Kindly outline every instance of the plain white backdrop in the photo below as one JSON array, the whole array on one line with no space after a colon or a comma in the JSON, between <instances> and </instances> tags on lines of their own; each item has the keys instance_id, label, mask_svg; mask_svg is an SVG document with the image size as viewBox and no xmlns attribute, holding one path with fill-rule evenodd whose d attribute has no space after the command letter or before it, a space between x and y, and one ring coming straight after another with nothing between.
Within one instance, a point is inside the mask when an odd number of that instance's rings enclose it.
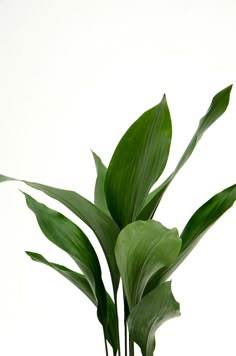
<instances>
[{"instance_id":1,"label":"plain white backdrop","mask_svg":"<svg viewBox=\"0 0 236 356\"><path fill-rule=\"evenodd\" d=\"M100 155L107 165L118 141L132 122L145 111L159 102L165 91L173 120L173 139L169 162L161 181L171 172L195 130L199 120L205 113L214 94L232 83L236 84L236 4L234 0L168 0L164 1L66 0L0 0L0 173L77 191L89 199L93 199L93 189L96 175L90 148ZM93 306L75 287L47 267L33 262L24 254L25 250L37 251L52 261L75 268L69 258L42 235L32 214L27 208L19 188L29 192L40 200L66 214L81 226L94 244L103 262L103 273L108 290L110 286L107 268L99 245L90 230L66 209L52 200L17 183L5 183L0 186L0 354L4 356L75 355L104 355L102 334ZM173 276L173 291L181 306L182 317L165 323L156 334L157 348L155 354L162 356L235 355L236 290L235 285L236 257L236 205L213 226L193 252ZM177 227L180 232L194 211L213 195L236 182L236 92L233 88L228 112L210 128L200 142L193 155L169 187L155 218L169 227Z\"/></svg>"}]
</instances>

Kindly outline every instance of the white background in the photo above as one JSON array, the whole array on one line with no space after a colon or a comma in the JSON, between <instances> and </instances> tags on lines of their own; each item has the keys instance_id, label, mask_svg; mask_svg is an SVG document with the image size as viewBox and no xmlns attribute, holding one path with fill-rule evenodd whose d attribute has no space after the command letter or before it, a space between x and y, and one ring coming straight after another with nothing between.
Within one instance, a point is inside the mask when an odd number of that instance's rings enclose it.
<instances>
[{"instance_id":1,"label":"white background","mask_svg":"<svg viewBox=\"0 0 236 356\"><path fill-rule=\"evenodd\" d=\"M236 4L234 0L162 1L54 0L0 0L0 173L78 191L92 200L95 174L90 148L99 154L107 165L118 140L132 122L147 109L157 104L165 91L172 115L173 127L173 141L169 161L163 179L174 167L197 126L199 120L206 111L214 94L232 83L236 84L236 51L235 47L236 19ZM57 203L16 183L5 183L0 186L0 354L4 356L22 355L26 356L53 355L104 355L102 335L93 306L75 287L47 267L33 262L24 254L24 249L43 253L47 259L75 268L69 258L46 240L39 230L33 214L27 209L19 187L31 192L34 196L71 217L84 229L102 255L95 237L79 220ZM155 354L161 356L236 355L235 334L236 205L214 225L191 255L173 276L173 291L181 306L182 316L165 324L157 333L157 349ZM169 188L155 217L169 227L177 226L181 230L193 212L214 194L236 182L235 154L236 150L236 93L233 89L228 112L207 131L191 158ZM109 281L106 266L104 262L104 280Z\"/></svg>"}]
</instances>

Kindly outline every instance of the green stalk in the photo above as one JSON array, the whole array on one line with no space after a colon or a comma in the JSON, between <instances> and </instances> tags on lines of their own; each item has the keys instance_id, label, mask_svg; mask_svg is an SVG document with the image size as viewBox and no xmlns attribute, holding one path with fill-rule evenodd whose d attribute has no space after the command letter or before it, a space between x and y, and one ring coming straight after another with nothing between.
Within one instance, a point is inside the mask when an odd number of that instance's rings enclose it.
<instances>
[{"instance_id":1,"label":"green stalk","mask_svg":"<svg viewBox=\"0 0 236 356\"><path fill-rule=\"evenodd\" d=\"M124 308L124 344L125 352L125 356L128 356L128 345L126 344L128 344L127 327L127 320L129 312L128 306L124 290L123 288L123 292Z\"/></svg>"},{"instance_id":2,"label":"green stalk","mask_svg":"<svg viewBox=\"0 0 236 356\"><path fill-rule=\"evenodd\" d=\"M129 337L129 356L134 356L134 343L130 335Z\"/></svg>"},{"instance_id":3,"label":"green stalk","mask_svg":"<svg viewBox=\"0 0 236 356\"><path fill-rule=\"evenodd\" d=\"M117 323L117 327L118 343L118 356L121 356L120 345L120 341L119 328L118 313L117 299L117 295L114 296L115 302L116 318Z\"/></svg>"},{"instance_id":4,"label":"green stalk","mask_svg":"<svg viewBox=\"0 0 236 356\"><path fill-rule=\"evenodd\" d=\"M125 352L125 356L128 356L127 347L127 325L125 317L124 319L124 344Z\"/></svg>"},{"instance_id":5,"label":"green stalk","mask_svg":"<svg viewBox=\"0 0 236 356\"><path fill-rule=\"evenodd\" d=\"M104 342L105 346L106 356L109 356L108 350L106 337L105 336L105 331L103 327Z\"/></svg>"}]
</instances>

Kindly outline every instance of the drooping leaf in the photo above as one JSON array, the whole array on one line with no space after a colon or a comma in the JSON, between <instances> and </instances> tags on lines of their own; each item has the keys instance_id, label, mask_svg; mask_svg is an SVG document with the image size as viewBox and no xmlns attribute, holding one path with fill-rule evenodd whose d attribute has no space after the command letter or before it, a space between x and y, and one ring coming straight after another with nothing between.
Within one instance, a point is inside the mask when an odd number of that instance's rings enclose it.
<instances>
[{"instance_id":1,"label":"drooping leaf","mask_svg":"<svg viewBox=\"0 0 236 356\"><path fill-rule=\"evenodd\" d=\"M0 182L11 181L22 181L33 188L43 192L52 198L57 200L68 208L91 228L97 237L106 257L111 274L114 292L117 292L119 281L119 274L115 259L114 250L117 237L119 233L119 229L111 217L102 211L96 206L86 199L77 193L72 191L60 189L37 183L16 179L2 175L0 175Z\"/></svg>"},{"instance_id":2,"label":"drooping leaf","mask_svg":"<svg viewBox=\"0 0 236 356\"><path fill-rule=\"evenodd\" d=\"M41 229L44 234L50 241L69 254L70 256L76 263L84 274L97 298L98 307L97 311L98 317L104 328L106 330L108 319L107 312L106 293L101 276L101 268L96 253L87 237L80 228L62 214L45 206L45 205L38 202L26 193L24 193L27 205L34 213Z\"/></svg>"},{"instance_id":3,"label":"drooping leaf","mask_svg":"<svg viewBox=\"0 0 236 356\"><path fill-rule=\"evenodd\" d=\"M154 214L167 188L174 178L178 172L186 162L191 155L195 148L198 142L206 130L226 111L229 102L230 94L233 85L231 85L221 91L214 96L212 100L211 104L206 114L202 118L199 123L198 129L193 136L191 140L175 169L167 179L158 187L149 194L146 199L141 210L138 215L137 219L144 220L150 219Z\"/></svg>"},{"instance_id":4,"label":"drooping leaf","mask_svg":"<svg viewBox=\"0 0 236 356\"><path fill-rule=\"evenodd\" d=\"M69 269L67 267L54 263L50 262L47 260L40 254L34 252L26 251L26 254L34 261L39 262L50 267L59 273L67 279L83 292L92 302L95 305L97 305L97 301L94 293L92 289L85 276L82 274Z\"/></svg>"},{"instance_id":5,"label":"drooping leaf","mask_svg":"<svg viewBox=\"0 0 236 356\"><path fill-rule=\"evenodd\" d=\"M47 261L43 256L37 253L26 251L26 254L33 260L41 263L46 265L50 267L58 272L71 282L78 288L91 300L93 304L97 307L97 300L93 291L90 285L84 275L77 272L71 270L64 266ZM108 322L107 329L105 332L106 338L113 348L115 354L117 353L118 343L117 324L115 306L111 298L107 292L107 300Z\"/></svg>"},{"instance_id":6,"label":"drooping leaf","mask_svg":"<svg viewBox=\"0 0 236 356\"><path fill-rule=\"evenodd\" d=\"M117 147L114 153L108 168L105 180L105 191L108 207L115 221L122 227L135 220L140 209L150 189L160 176L165 167L168 156L171 142L172 128L170 115L165 95L162 100L158 105L147 111L131 126L122 138Z\"/></svg>"},{"instance_id":7,"label":"drooping leaf","mask_svg":"<svg viewBox=\"0 0 236 356\"><path fill-rule=\"evenodd\" d=\"M97 177L95 185L94 198L94 202L96 206L109 215L110 215L110 213L107 206L105 195L104 186L105 182L105 178L107 170L106 166L105 166L100 158L96 153L92 151L96 167L97 173Z\"/></svg>"},{"instance_id":8,"label":"drooping leaf","mask_svg":"<svg viewBox=\"0 0 236 356\"><path fill-rule=\"evenodd\" d=\"M159 284L167 279L185 259L192 250L200 240L203 236L209 229L228 209L232 207L236 199L236 184L225 189L219 193L215 195L210 199L195 212L188 222L183 231L181 235L182 245L180 253L176 261L170 266L158 272L152 277L147 286L145 290L144 295L148 293Z\"/></svg>"},{"instance_id":9,"label":"drooping leaf","mask_svg":"<svg viewBox=\"0 0 236 356\"><path fill-rule=\"evenodd\" d=\"M179 307L180 309L179 303L175 300L171 290L171 282L167 282L162 284L156 288L150 293L143 298L134 308L131 313L128 319L128 324L130 333L133 340L140 346L143 356L153 356L154 351L155 347L155 333L158 328L166 321L172 318L179 316L180 314Z\"/></svg>"},{"instance_id":10,"label":"drooping leaf","mask_svg":"<svg viewBox=\"0 0 236 356\"><path fill-rule=\"evenodd\" d=\"M125 292L130 311L139 302L148 281L156 272L165 266L170 266L176 259L181 247L181 239L179 238L177 229L168 229L158 222L150 220L145 222L141 221L134 222L126 226L121 232L118 237L115 252L117 263L121 276Z\"/></svg>"}]
</instances>

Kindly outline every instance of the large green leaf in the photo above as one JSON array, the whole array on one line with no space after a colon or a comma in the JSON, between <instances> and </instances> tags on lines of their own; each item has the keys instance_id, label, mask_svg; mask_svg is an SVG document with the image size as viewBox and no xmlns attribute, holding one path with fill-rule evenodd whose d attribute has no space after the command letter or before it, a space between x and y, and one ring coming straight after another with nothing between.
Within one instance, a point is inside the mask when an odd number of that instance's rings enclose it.
<instances>
[{"instance_id":1,"label":"large green leaf","mask_svg":"<svg viewBox=\"0 0 236 356\"><path fill-rule=\"evenodd\" d=\"M54 199L55 199L64 205L69 209L90 227L98 238L107 260L111 274L114 292L117 292L119 281L119 274L115 259L114 250L116 241L119 231L118 227L115 223L112 218L89 201L77 193L69 190L64 190L41 184L12 178L0 174L0 182L11 181L21 181L34 188L43 192Z\"/></svg>"},{"instance_id":2,"label":"large green leaf","mask_svg":"<svg viewBox=\"0 0 236 356\"><path fill-rule=\"evenodd\" d=\"M92 302L97 307L97 300L93 291L85 276L77 272L71 270L64 266L47 261L43 256L37 253L26 251L26 254L31 257L32 260L39 262L48 266L55 270L62 275L71 282L85 294ZM115 354L116 354L118 345L117 323L115 306L111 298L107 292L107 300L108 322L107 329L105 332L106 338L109 342L113 348Z\"/></svg>"},{"instance_id":3,"label":"large green leaf","mask_svg":"<svg viewBox=\"0 0 236 356\"><path fill-rule=\"evenodd\" d=\"M192 250L200 240L203 236L209 229L228 209L232 207L236 199L236 184L227 188L221 192L217 194L210 199L195 212L188 222L183 231L181 235L182 245L180 253L176 261L170 266L156 273L150 280L145 290L144 295L148 293L159 284L167 279L185 259Z\"/></svg>"},{"instance_id":4,"label":"large green leaf","mask_svg":"<svg viewBox=\"0 0 236 356\"><path fill-rule=\"evenodd\" d=\"M158 105L147 111L131 126L122 138L117 147L114 153L108 168L105 181L105 191L108 207L115 221L122 227L135 220L140 209L150 189L160 176L166 164L169 152L171 142L172 128L170 115L165 95L162 100Z\"/></svg>"},{"instance_id":5,"label":"large green leaf","mask_svg":"<svg viewBox=\"0 0 236 356\"><path fill-rule=\"evenodd\" d=\"M152 356L155 348L155 333L157 329L167 320L180 315L179 307L179 303L175 300L171 290L171 282L166 282L156 288L150 293L143 298L134 308L131 313L128 319L128 324L130 333L133 340L140 346L143 356Z\"/></svg>"},{"instance_id":6,"label":"large green leaf","mask_svg":"<svg viewBox=\"0 0 236 356\"><path fill-rule=\"evenodd\" d=\"M100 158L96 153L92 151L96 167L97 172L97 176L95 186L94 197L94 201L95 205L99 207L102 210L109 215L110 215L110 213L107 206L105 195L104 186L105 182L105 178L107 170L106 166L105 166Z\"/></svg>"},{"instance_id":7,"label":"large green leaf","mask_svg":"<svg viewBox=\"0 0 236 356\"><path fill-rule=\"evenodd\" d=\"M134 222L126 226L121 232L118 237L115 252L118 268L119 268L130 311L139 302L148 281L154 274L165 266L170 266L176 259L179 253L181 246L181 239L179 238L177 229L168 229L158 222L150 220L145 222L141 221Z\"/></svg>"},{"instance_id":8,"label":"large green leaf","mask_svg":"<svg viewBox=\"0 0 236 356\"><path fill-rule=\"evenodd\" d=\"M232 87L232 85L224 89L214 96L207 112L202 118L199 123L198 128L187 147L185 151L172 174L158 187L148 195L144 203L141 211L138 215L137 219L144 220L150 219L154 214L160 202L165 191L176 175L191 155L195 148L198 142L204 133L226 110L229 102L230 94Z\"/></svg>"},{"instance_id":9,"label":"large green leaf","mask_svg":"<svg viewBox=\"0 0 236 356\"><path fill-rule=\"evenodd\" d=\"M69 254L77 264L84 274L96 296L98 305L98 317L106 331L107 322L108 322L106 297L106 293L101 276L101 268L96 253L87 237L80 228L62 214L45 206L45 205L38 202L26 193L24 193L27 205L35 214L39 225L43 233L49 240Z\"/></svg>"}]
</instances>

